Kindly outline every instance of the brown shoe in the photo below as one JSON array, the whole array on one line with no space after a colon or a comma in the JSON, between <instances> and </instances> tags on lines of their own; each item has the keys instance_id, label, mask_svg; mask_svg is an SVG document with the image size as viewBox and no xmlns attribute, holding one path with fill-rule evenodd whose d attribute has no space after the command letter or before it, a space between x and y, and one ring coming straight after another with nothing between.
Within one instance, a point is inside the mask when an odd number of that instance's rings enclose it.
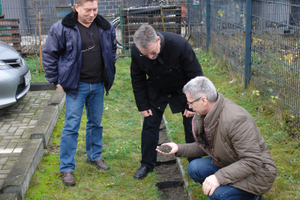
<instances>
[{"instance_id":1,"label":"brown shoe","mask_svg":"<svg viewBox=\"0 0 300 200\"><path fill-rule=\"evenodd\" d=\"M101 169L105 170L109 170L110 168L104 161L102 158L100 159L99 159L95 161L86 160L87 163L97 166L95 167L100 170Z\"/></svg>"},{"instance_id":2,"label":"brown shoe","mask_svg":"<svg viewBox=\"0 0 300 200\"><path fill-rule=\"evenodd\" d=\"M66 172L61 172L62 178L63 185L64 184L67 186L74 186L76 184L75 179L73 173L73 171L64 171Z\"/></svg>"}]
</instances>

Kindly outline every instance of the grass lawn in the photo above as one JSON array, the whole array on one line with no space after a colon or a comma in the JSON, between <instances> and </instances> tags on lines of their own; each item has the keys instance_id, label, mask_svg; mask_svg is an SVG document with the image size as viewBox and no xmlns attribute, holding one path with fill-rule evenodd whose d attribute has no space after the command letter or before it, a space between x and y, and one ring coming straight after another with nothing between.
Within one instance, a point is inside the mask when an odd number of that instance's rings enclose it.
<instances>
[{"instance_id":1,"label":"grass lawn","mask_svg":"<svg viewBox=\"0 0 300 200\"><path fill-rule=\"evenodd\" d=\"M110 171L97 170L94 166L85 163L86 158L85 143L85 128L86 118L84 113L78 139L78 146L75 158L76 162L75 177L77 183L75 187L67 187L62 184L59 169L59 150L60 136L64 121L64 110L61 111L51 138L52 144L46 149L42 160L33 176L25 198L30 199L158 199L159 193L155 185L156 181L156 173L151 173L143 180L133 180L133 175L140 165L140 136L143 118L136 108L130 80L130 57L117 59L117 72L115 81L109 95L105 97L103 121L103 142L104 146L102 155L104 159L111 167ZM255 119L258 125L278 168L278 174L272 189L264 195L264 199L300 199L300 180L299 173L300 165L299 134L292 138L285 128L285 123L281 116L282 108L279 102L274 102L269 94L264 93L262 89L255 85L251 85L248 89L244 90L243 81L240 75L235 74L233 70L224 67L223 63L214 56L197 49L197 54L205 75L212 80L218 91L250 112ZM184 137L181 114L172 114L168 107L165 112L165 117L167 122L168 134L172 141L179 143L184 143ZM201 186L193 181L186 175L187 180L189 184L188 188L192 194L192 199L209 199L202 193ZM45 81L42 74L36 73L32 76L40 76L36 80ZM185 170L188 164L185 158L180 160ZM30 64L32 72L35 67Z\"/></svg>"}]
</instances>

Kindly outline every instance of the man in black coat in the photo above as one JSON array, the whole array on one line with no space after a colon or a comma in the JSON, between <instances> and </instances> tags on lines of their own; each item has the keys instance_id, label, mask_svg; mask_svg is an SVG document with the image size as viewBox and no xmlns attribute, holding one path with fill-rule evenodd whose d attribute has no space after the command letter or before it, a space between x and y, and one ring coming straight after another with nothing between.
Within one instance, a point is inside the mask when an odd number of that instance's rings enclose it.
<instances>
[{"instance_id":1,"label":"man in black coat","mask_svg":"<svg viewBox=\"0 0 300 200\"><path fill-rule=\"evenodd\" d=\"M163 114L168 103L173 113L182 113L185 132L185 139L187 143L194 142L192 131L192 118L195 113L188 108L186 97L182 91L183 86L190 80L197 76L203 76L202 70L198 60L190 44L184 38L177 34L166 32L156 32L152 26L148 25L143 25L134 33L134 44L132 45L131 54L132 61L131 66L131 76L134 95L138 109L144 117L142 133L141 146L142 155L141 166L134 175L135 179L144 179L150 171L152 171L156 164L156 159L157 155L156 148L159 138L159 129Z\"/></svg>"}]
</instances>

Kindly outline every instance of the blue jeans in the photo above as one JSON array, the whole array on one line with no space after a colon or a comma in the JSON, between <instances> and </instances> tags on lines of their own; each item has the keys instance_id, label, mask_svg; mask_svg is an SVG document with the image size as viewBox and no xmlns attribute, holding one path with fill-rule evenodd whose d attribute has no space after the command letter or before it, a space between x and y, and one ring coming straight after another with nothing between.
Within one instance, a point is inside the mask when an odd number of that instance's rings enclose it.
<instances>
[{"instance_id":1,"label":"blue jeans","mask_svg":"<svg viewBox=\"0 0 300 200\"><path fill-rule=\"evenodd\" d=\"M102 148L102 138L103 128L101 124L103 112L104 96L104 88L102 83L88 83L80 82L78 94L76 98L74 99L68 95L66 97L65 124L62 131L60 146L60 158L61 162L59 168L60 172L69 171L74 171L75 167L75 161L74 156L76 152L77 146L78 132L80 125L83 109L85 104L87 117L86 132L86 142L87 160L93 161L97 160L101 158Z\"/></svg>"},{"instance_id":2,"label":"blue jeans","mask_svg":"<svg viewBox=\"0 0 300 200\"><path fill-rule=\"evenodd\" d=\"M187 168L188 173L191 178L197 182L201 183L202 184L206 178L207 177L214 174L216 172L220 169L220 168L212 164L212 158L210 157L207 157L203 158L198 158L191 161ZM255 195L250 193L233 187L228 185L222 185L217 188L214 192L212 196L207 197L211 200L253 200L255 197Z\"/></svg>"}]
</instances>

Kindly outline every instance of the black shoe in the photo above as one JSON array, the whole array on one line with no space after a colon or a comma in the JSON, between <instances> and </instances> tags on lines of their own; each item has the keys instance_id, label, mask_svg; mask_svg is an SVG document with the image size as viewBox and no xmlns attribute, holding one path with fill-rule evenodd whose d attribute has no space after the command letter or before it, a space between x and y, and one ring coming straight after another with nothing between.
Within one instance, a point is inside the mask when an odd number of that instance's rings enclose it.
<instances>
[{"instance_id":1,"label":"black shoe","mask_svg":"<svg viewBox=\"0 0 300 200\"><path fill-rule=\"evenodd\" d=\"M142 179L146 177L148 173L153 171L153 170L148 168L145 166L141 166L137 171L134 176L135 179Z\"/></svg>"},{"instance_id":2,"label":"black shoe","mask_svg":"<svg viewBox=\"0 0 300 200\"><path fill-rule=\"evenodd\" d=\"M254 200L264 200L263 196L255 196Z\"/></svg>"}]
</instances>

